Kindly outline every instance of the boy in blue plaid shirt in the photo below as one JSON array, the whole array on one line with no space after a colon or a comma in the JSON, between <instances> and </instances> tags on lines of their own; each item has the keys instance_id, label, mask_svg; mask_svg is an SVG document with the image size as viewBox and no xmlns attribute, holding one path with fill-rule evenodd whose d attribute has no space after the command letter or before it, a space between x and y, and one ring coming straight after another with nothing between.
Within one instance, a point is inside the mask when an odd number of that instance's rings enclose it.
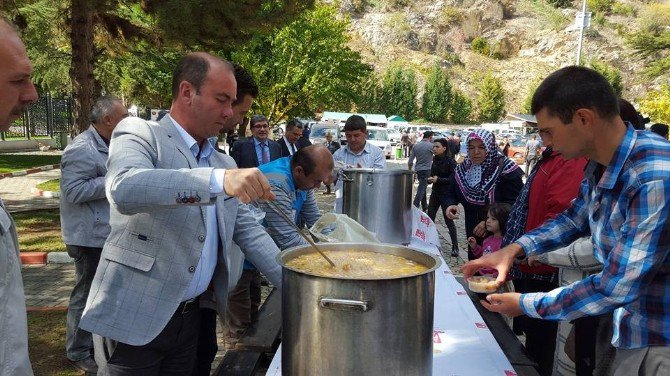
<instances>
[{"instance_id":1,"label":"boy in blue plaid shirt","mask_svg":"<svg viewBox=\"0 0 670 376\"><path fill-rule=\"evenodd\" d=\"M482 303L489 310L513 316L523 315L550 320L567 320L614 311L614 323L612 343L617 349L614 367L616 375L654 375L670 368L670 194L670 142L645 131L636 131L621 120L616 95L604 77L590 69L573 66L558 70L545 79L534 94L531 111L536 115L539 131L552 139L554 150L561 152L566 159L584 156L590 159L578 196L570 208L553 220L519 238L516 242L488 256L465 264L462 268L466 278L482 267L493 267L499 271L498 282L502 284L516 256L545 253L566 245L583 236L591 235L594 245L594 257L604 264L603 271L571 285L559 288L547 293L510 293L489 295Z\"/></svg>"}]
</instances>

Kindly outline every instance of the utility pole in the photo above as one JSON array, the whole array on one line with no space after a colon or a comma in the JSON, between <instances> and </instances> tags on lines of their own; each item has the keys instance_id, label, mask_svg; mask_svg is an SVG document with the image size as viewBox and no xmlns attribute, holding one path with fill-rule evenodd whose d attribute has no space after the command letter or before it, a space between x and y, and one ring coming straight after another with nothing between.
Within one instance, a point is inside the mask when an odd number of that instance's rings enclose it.
<instances>
[{"instance_id":1,"label":"utility pole","mask_svg":"<svg viewBox=\"0 0 670 376\"><path fill-rule=\"evenodd\" d=\"M574 65L580 66L581 64L581 55L582 45L584 30L586 26L587 22L586 5L586 0L583 0L581 16L581 22L579 23L580 33L579 31L578 47L576 64Z\"/></svg>"}]
</instances>

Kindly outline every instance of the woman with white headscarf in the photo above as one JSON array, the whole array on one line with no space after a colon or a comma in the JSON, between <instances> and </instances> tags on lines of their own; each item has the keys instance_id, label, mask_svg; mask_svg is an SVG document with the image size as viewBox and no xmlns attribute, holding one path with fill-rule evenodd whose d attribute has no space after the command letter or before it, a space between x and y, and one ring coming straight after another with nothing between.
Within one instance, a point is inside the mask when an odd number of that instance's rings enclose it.
<instances>
[{"instance_id":1,"label":"woman with white headscarf","mask_svg":"<svg viewBox=\"0 0 670 376\"><path fill-rule=\"evenodd\" d=\"M475 234L475 227L486 219L488 206L494 203L506 203L513 205L523 185L522 179L523 173L517 164L502 154L497 146L494 135L483 129L477 129L469 134L466 140L467 152L465 159L456 169L454 176L455 184L452 184L447 200L448 205L447 216L451 219L456 219L459 215L458 203L463 205L465 216L465 222L466 238L473 236L481 240ZM471 260L475 258L469 248L468 253L468 259Z\"/></svg>"}]
</instances>

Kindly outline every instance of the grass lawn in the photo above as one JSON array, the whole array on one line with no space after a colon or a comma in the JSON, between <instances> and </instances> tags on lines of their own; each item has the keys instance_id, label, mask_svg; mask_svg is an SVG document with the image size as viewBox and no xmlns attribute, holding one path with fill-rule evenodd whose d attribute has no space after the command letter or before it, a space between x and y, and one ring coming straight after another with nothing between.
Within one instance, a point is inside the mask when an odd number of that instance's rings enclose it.
<instances>
[{"instance_id":1,"label":"grass lawn","mask_svg":"<svg viewBox=\"0 0 670 376\"><path fill-rule=\"evenodd\" d=\"M35 252L65 251L65 244L62 242L59 209L49 209L15 213L12 215L16 223L19 241L20 250L26 252L30 251Z\"/></svg>"},{"instance_id":2,"label":"grass lawn","mask_svg":"<svg viewBox=\"0 0 670 376\"><path fill-rule=\"evenodd\" d=\"M60 180L58 179L54 179L41 183L36 186L39 190L40 189L47 191L59 192L60 190Z\"/></svg>"},{"instance_id":3,"label":"grass lawn","mask_svg":"<svg viewBox=\"0 0 670 376\"><path fill-rule=\"evenodd\" d=\"M0 154L0 173L11 172L23 170L30 168L60 163L61 156L57 155L26 155L4 154Z\"/></svg>"},{"instance_id":4,"label":"grass lawn","mask_svg":"<svg viewBox=\"0 0 670 376\"><path fill-rule=\"evenodd\" d=\"M64 376L77 376L85 374L72 366L65 354L66 311L54 311L48 312L28 312L28 319L29 353L33 370L35 375Z\"/></svg>"}]
</instances>

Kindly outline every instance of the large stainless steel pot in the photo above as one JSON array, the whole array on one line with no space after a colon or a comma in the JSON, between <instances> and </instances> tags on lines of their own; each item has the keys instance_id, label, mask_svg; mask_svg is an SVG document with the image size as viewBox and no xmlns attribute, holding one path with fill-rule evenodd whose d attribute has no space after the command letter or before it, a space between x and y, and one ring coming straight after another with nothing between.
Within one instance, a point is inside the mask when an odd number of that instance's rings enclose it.
<instances>
[{"instance_id":1,"label":"large stainless steel pot","mask_svg":"<svg viewBox=\"0 0 670 376\"><path fill-rule=\"evenodd\" d=\"M435 279L434 272L442 262L438 257L406 247L388 244L330 243L318 245L326 251L361 250L399 255L426 265L428 270L418 275L400 278L363 280L323 277L312 275L287 267L286 262L302 254L315 252L310 246L292 248L281 253L277 258L283 269L282 304L282 376L295 375L378 375L382 376L401 375L432 375L433 319Z\"/></svg>"},{"instance_id":2,"label":"large stainless steel pot","mask_svg":"<svg viewBox=\"0 0 670 376\"><path fill-rule=\"evenodd\" d=\"M345 169L343 187L343 213L355 220L368 230L375 233L380 242L398 244L409 244L411 240L412 222L412 194L413 172L409 170L383 170L358 168L360 169Z\"/></svg>"}]
</instances>

